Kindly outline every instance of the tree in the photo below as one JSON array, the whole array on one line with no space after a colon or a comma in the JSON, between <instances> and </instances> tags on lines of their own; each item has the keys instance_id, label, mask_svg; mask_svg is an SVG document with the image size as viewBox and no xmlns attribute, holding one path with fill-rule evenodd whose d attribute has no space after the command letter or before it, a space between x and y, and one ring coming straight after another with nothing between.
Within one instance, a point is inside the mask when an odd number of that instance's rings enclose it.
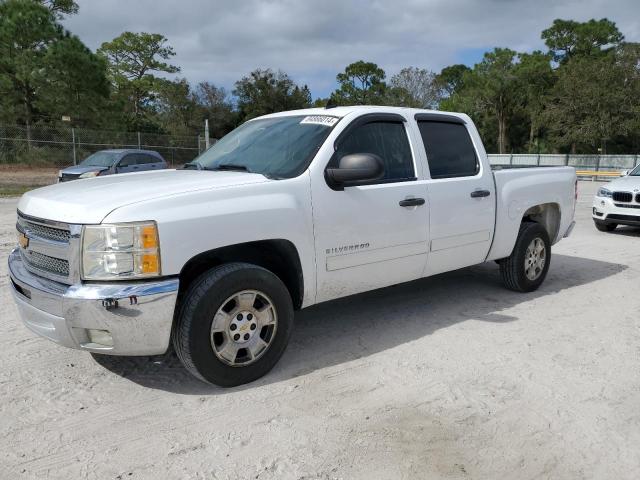
<instances>
[{"instance_id":1,"label":"tree","mask_svg":"<svg viewBox=\"0 0 640 480\"><path fill-rule=\"evenodd\" d=\"M56 17L56 18L61 19L64 15L75 14L78 12L78 7L77 3L73 0L38 0L41 4L50 10Z\"/></svg>"},{"instance_id":2,"label":"tree","mask_svg":"<svg viewBox=\"0 0 640 480\"><path fill-rule=\"evenodd\" d=\"M497 146L499 153L506 153L508 148L508 132L510 123L522 105L522 97L519 89L520 83L516 69L517 52L504 48L496 48L491 52L485 53L482 61L474 66L473 70L465 71L461 78L463 86L457 88L453 95L443 102L443 107L465 111L471 115L475 120L480 117L488 117L496 121L497 133Z\"/></svg>"},{"instance_id":3,"label":"tree","mask_svg":"<svg viewBox=\"0 0 640 480\"><path fill-rule=\"evenodd\" d=\"M354 105L377 104L385 104L386 85L384 81L385 77L385 72L377 64L360 60L347 66L344 72L338 74L336 78L339 84L339 88L331 94L330 101L338 105Z\"/></svg>"},{"instance_id":4,"label":"tree","mask_svg":"<svg viewBox=\"0 0 640 480\"><path fill-rule=\"evenodd\" d=\"M38 75L43 63L43 59L50 45L62 37L62 28L55 21L54 15L45 7L37 3L17 0L8 0L0 4L0 76L1 80L0 85L6 86L0 94L9 98L11 103L16 106L14 110L17 116L14 121L23 122L29 127L33 122L38 112L36 108L37 88L34 77Z\"/></svg>"},{"instance_id":5,"label":"tree","mask_svg":"<svg viewBox=\"0 0 640 480\"><path fill-rule=\"evenodd\" d=\"M550 63L552 55L543 53L539 51L535 51L531 53L523 53L518 55L518 63L514 71L519 79L519 87L523 100L525 113L528 118L529 127L528 146L528 151L533 153L534 149L539 150L538 137L543 124L543 113L548 95L555 82L555 75Z\"/></svg>"},{"instance_id":6,"label":"tree","mask_svg":"<svg viewBox=\"0 0 640 480\"><path fill-rule=\"evenodd\" d=\"M127 99L130 128L138 129L149 124L149 119L144 117L150 112L160 80L152 73L176 73L180 71L179 67L170 64L165 61L176 55L173 48L167 44L167 39L161 34L125 32L109 42L104 42L97 52L108 61L110 79L117 95Z\"/></svg>"},{"instance_id":7,"label":"tree","mask_svg":"<svg viewBox=\"0 0 640 480\"><path fill-rule=\"evenodd\" d=\"M280 71L275 72L270 69L256 69L247 76L236 82L233 93L237 98L237 105L239 116L242 121L266 114L287 110L305 108L311 105L311 95L307 86L298 87L286 73Z\"/></svg>"},{"instance_id":8,"label":"tree","mask_svg":"<svg viewBox=\"0 0 640 480\"><path fill-rule=\"evenodd\" d=\"M390 87L404 90L408 95L407 100L401 105L410 107L425 108L431 109L436 108L440 99L439 90L435 81L435 74L429 70L412 67L402 68L402 70L391 78Z\"/></svg>"},{"instance_id":9,"label":"tree","mask_svg":"<svg viewBox=\"0 0 640 480\"><path fill-rule=\"evenodd\" d=\"M561 63L565 63L575 56L588 56L601 53L615 47L623 41L624 37L617 27L615 23L604 18L600 20L592 19L583 23L570 20L555 19L550 28L544 30L541 36L552 54L555 61Z\"/></svg>"},{"instance_id":10,"label":"tree","mask_svg":"<svg viewBox=\"0 0 640 480\"><path fill-rule=\"evenodd\" d=\"M622 61L619 55L612 53L598 58L577 57L570 60L558 70L558 79L551 93L546 109L545 118L554 141L559 148L569 147L572 153L580 151L592 152L601 147L604 154L607 149L607 143L617 137L632 135L637 125L637 118L640 103L639 98L637 62L631 69L630 64ZM636 57L635 62L640 61L640 57Z\"/></svg>"},{"instance_id":11,"label":"tree","mask_svg":"<svg viewBox=\"0 0 640 480\"><path fill-rule=\"evenodd\" d=\"M441 72L436 76L435 81L437 88L440 90L439 97L449 97L463 88L463 76L472 69L462 64L456 64L443 68Z\"/></svg>"},{"instance_id":12,"label":"tree","mask_svg":"<svg viewBox=\"0 0 640 480\"><path fill-rule=\"evenodd\" d=\"M76 125L80 124L89 125L104 124L104 112L109 108L107 103L109 98L110 88L106 73L106 64L103 59L93 53L75 36L67 34L49 47L42 59L42 69L39 74L35 76L40 94L35 102L39 109L58 119L63 115L70 116Z\"/></svg>"},{"instance_id":13,"label":"tree","mask_svg":"<svg viewBox=\"0 0 640 480\"><path fill-rule=\"evenodd\" d=\"M234 126L236 120L236 116L233 110L233 106L225 89L221 87L217 87L213 84L208 82L200 82L197 87L195 93L196 100L203 112L203 116L209 120L210 135L214 138L220 138L230 131Z\"/></svg>"}]
</instances>

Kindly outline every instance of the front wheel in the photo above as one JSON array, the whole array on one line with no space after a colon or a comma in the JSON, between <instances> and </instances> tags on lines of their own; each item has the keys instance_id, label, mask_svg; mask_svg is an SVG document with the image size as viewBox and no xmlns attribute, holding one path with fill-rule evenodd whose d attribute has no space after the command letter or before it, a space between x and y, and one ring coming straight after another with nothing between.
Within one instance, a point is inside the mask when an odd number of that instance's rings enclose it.
<instances>
[{"instance_id":1,"label":"front wheel","mask_svg":"<svg viewBox=\"0 0 640 480\"><path fill-rule=\"evenodd\" d=\"M273 368L283 353L290 337L293 324L293 309L291 297L286 287L278 277L268 270L255 265L240 263L233 263L217 267L205 273L190 286L182 301L174 327L173 343L178 356L185 367L195 376L207 382L225 387L237 386L260 378Z\"/></svg>"},{"instance_id":2,"label":"front wheel","mask_svg":"<svg viewBox=\"0 0 640 480\"><path fill-rule=\"evenodd\" d=\"M507 258L500 260L500 270L503 281L506 287L512 290L520 292L530 292L535 290L541 285L545 278L550 264L551 246L547 232L542 225L532 222L523 222L520 228L512 254Z\"/></svg>"}]
</instances>

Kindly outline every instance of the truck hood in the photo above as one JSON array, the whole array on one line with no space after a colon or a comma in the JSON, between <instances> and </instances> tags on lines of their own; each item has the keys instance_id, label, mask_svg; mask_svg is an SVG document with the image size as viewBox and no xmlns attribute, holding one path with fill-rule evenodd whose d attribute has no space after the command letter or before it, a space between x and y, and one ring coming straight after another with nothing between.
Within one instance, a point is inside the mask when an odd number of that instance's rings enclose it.
<instances>
[{"instance_id":1,"label":"truck hood","mask_svg":"<svg viewBox=\"0 0 640 480\"><path fill-rule=\"evenodd\" d=\"M85 179L78 181L61 183L41 188L25 193L19 201L18 208L24 214L39 218L68 223L85 224L98 224L111 212L117 208L148 200L196 191L224 188L248 184L270 182L263 175L241 172L225 171L161 170L163 171L140 172Z\"/></svg>"},{"instance_id":2,"label":"truck hood","mask_svg":"<svg viewBox=\"0 0 640 480\"><path fill-rule=\"evenodd\" d=\"M62 173L74 175L79 175L87 172L94 171L101 171L108 170L109 167L97 166L84 166L78 165L76 166L71 166L61 170Z\"/></svg>"},{"instance_id":3,"label":"truck hood","mask_svg":"<svg viewBox=\"0 0 640 480\"><path fill-rule=\"evenodd\" d=\"M640 176L624 176L611 181L610 183L603 186L610 190L618 190L622 189L633 192L638 189L640 189Z\"/></svg>"}]
</instances>

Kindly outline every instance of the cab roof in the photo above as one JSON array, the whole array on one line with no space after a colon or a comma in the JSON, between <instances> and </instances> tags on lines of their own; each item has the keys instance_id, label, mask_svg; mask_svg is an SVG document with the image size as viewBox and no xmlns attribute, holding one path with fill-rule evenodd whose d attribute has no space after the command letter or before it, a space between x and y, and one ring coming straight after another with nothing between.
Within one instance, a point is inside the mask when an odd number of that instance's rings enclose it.
<instances>
[{"instance_id":1,"label":"cab roof","mask_svg":"<svg viewBox=\"0 0 640 480\"><path fill-rule=\"evenodd\" d=\"M365 105L358 105L354 106L342 106L326 108L324 107L319 107L295 110L285 111L266 115L256 118L272 118L284 116L305 115L321 115L332 116L341 118L354 113L364 114L365 113L398 113L410 116L420 113L440 114L444 115L455 116L465 119L466 115L459 113L434 110L404 107Z\"/></svg>"}]
</instances>

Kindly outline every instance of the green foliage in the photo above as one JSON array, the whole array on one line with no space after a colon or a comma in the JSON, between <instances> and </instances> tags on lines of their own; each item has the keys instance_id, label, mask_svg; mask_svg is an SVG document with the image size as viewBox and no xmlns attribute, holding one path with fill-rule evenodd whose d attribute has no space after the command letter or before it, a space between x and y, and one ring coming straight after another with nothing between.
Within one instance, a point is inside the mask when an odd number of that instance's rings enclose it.
<instances>
[{"instance_id":1,"label":"green foliage","mask_svg":"<svg viewBox=\"0 0 640 480\"><path fill-rule=\"evenodd\" d=\"M531 53L523 53L518 55L519 62L516 66L515 72L519 80L519 87L523 102L523 112L529 125L529 132L526 149L529 153L538 152L540 147L539 135L544 122L543 115L546 104L546 96L554 84L556 77L550 63L552 55L537 51Z\"/></svg>"},{"instance_id":2,"label":"green foliage","mask_svg":"<svg viewBox=\"0 0 640 480\"><path fill-rule=\"evenodd\" d=\"M102 114L108 107L108 101L110 90L110 86L106 76L106 62L88 49L76 36L66 35L58 41L52 44L42 59L43 67L42 74L38 76L38 82L42 93L37 102L38 110L45 111L59 119L63 115L69 116L74 120L74 125L97 125L104 124Z\"/></svg>"},{"instance_id":3,"label":"green foliage","mask_svg":"<svg viewBox=\"0 0 640 480\"><path fill-rule=\"evenodd\" d=\"M62 36L62 29L55 21L54 15L45 7L37 3L23 0L8 0L0 4L0 87L3 87L0 96L9 96L17 121L31 124L37 114L35 103L38 94L34 80L34 76L38 75L48 48Z\"/></svg>"},{"instance_id":4,"label":"green foliage","mask_svg":"<svg viewBox=\"0 0 640 480\"><path fill-rule=\"evenodd\" d=\"M386 83L386 72L377 64L360 60L351 64L335 77L339 86L329 97L312 100L308 86L297 85L285 72L259 68L236 82L232 98L224 89L205 81L193 87L184 79L165 78L181 70L170 62L176 53L161 34L124 32L94 53L61 26L59 20L78 11L75 0L0 0L0 123L26 125L26 133L37 123L59 124L61 115L71 116L73 125L96 128L192 135L203 130L204 120L208 119L212 138L220 138L241 122L260 115L311 106L379 104L468 112L477 125L488 151L511 152L539 152L570 151L592 153L601 147L604 151L637 153L640 148L640 43L625 43L615 23L607 19L580 21L557 19L541 35L549 50L521 53L499 47L485 54L482 60L472 68L459 64L447 66L438 74L416 67L403 68ZM23 154L28 161L35 151L27 149Z\"/></svg>"},{"instance_id":5,"label":"green foliage","mask_svg":"<svg viewBox=\"0 0 640 480\"><path fill-rule=\"evenodd\" d=\"M520 107L522 102L522 94L516 65L517 53L509 49L497 48L490 52L485 53L483 60L471 70L463 72L461 80L464 86L457 89L444 105L467 112L476 117L483 117L484 122L490 119L497 123L497 145L499 153L506 153L508 146L508 127L511 119Z\"/></svg>"},{"instance_id":6,"label":"green foliage","mask_svg":"<svg viewBox=\"0 0 640 480\"><path fill-rule=\"evenodd\" d=\"M247 76L236 82L233 93L237 98L237 103L239 119L243 121L262 115L288 110L305 108L311 106L311 93L306 85L301 87L295 84L287 74L281 71L275 72L270 69L256 69Z\"/></svg>"},{"instance_id":7,"label":"green foliage","mask_svg":"<svg viewBox=\"0 0 640 480\"><path fill-rule=\"evenodd\" d=\"M599 147L606 153L608 143L618 137L622 137L632 134L637 126L637 117L640 107L638 100L639 82L637 66L632 70L628 70L618 52L592 59L584 58L573 58L558 72L558 80L550 94L545 118L548 122L550 134L554 141L559 147L585 151L596 151ZM634 61L639 62L640 57L636 56Z\"/></svg>"},{"instance_id":8,"label":"green foliage","mask_svg":"<svg viewBox=\"0 0 640 480\"><path fill-rule=\"evenodd\" d=\"M133 130L148 128L153 128L152 111L157 92L163 82L152 73L176 73L180 71L179 67L170 64L165 61L176 55L173 48L167 45L167 39L161 34L124 32L113 40L102 44L98 52L109 63L109 77L112 83L116 97L129 100L124 102L126 106L125 114L128 127Z\"/></svg>"},{"instance_id":9,"label":"green foliage","mask_svg":"<svg viewBox=\"0 0 640 480\"><path fill-rule=\"evenodd\" d=\"M456 64L443 68L441 71L435 78L436 85L440 91L440 95L444 97L449 97L451 96L463 87L463 79L465 74L471 70L470 68L462 64Z\"/></svg>"},{"instance_id":10,"label":"green foliage","mask_svg":"<svg viewBox=\"0 0 640 480\"><path fill-rule=\"evenodd\" d=\"M203 117L209 119L210 136L213 138L221 138L229 131L234 128L237 122L237 116L228 94L224 88L218 87L208 82L200 82L197 87L194 95L197 102L200 106Z\"/></svg>"},{"instance_id":11,"label":"green foliage","mask_svg":"<svg viewBox=\"0 0 640 480\"><path fill-rule=\"evenodd\" d=\"M544 30L541 36L556 61L562 63L569 61L573 56L592 56L600 53L608 47L615 47L625 38L613 22L605 18L600 20L593 19L582 23L570 20L555 19L550 28Z\"/></svg>"},{"instance_id":12,"label":"green foliage","mask_svg":"<svg viewBox=\"0 0 640 480\"><path fill-rule=\"evenodd\" d=\"M387 87L384 81L386 74L377 64L360 60L347 66L344 71L338 74L336 78L339 84L339 88L331 94L330 101L336 105L350 105L385 104Z\"/></svg>"},{"instance_id":13,"label":"green foliage","mask_svg":"<svg viewBox=\"0 0 640 480\"><path fill-rule=\"evenodd\" d=\"M57 18L61 18L65 15L74 14L78 12L78 7L77 3L73 0L38 0L41 4L50 10Z\"/></svg>"}]
</instances>

